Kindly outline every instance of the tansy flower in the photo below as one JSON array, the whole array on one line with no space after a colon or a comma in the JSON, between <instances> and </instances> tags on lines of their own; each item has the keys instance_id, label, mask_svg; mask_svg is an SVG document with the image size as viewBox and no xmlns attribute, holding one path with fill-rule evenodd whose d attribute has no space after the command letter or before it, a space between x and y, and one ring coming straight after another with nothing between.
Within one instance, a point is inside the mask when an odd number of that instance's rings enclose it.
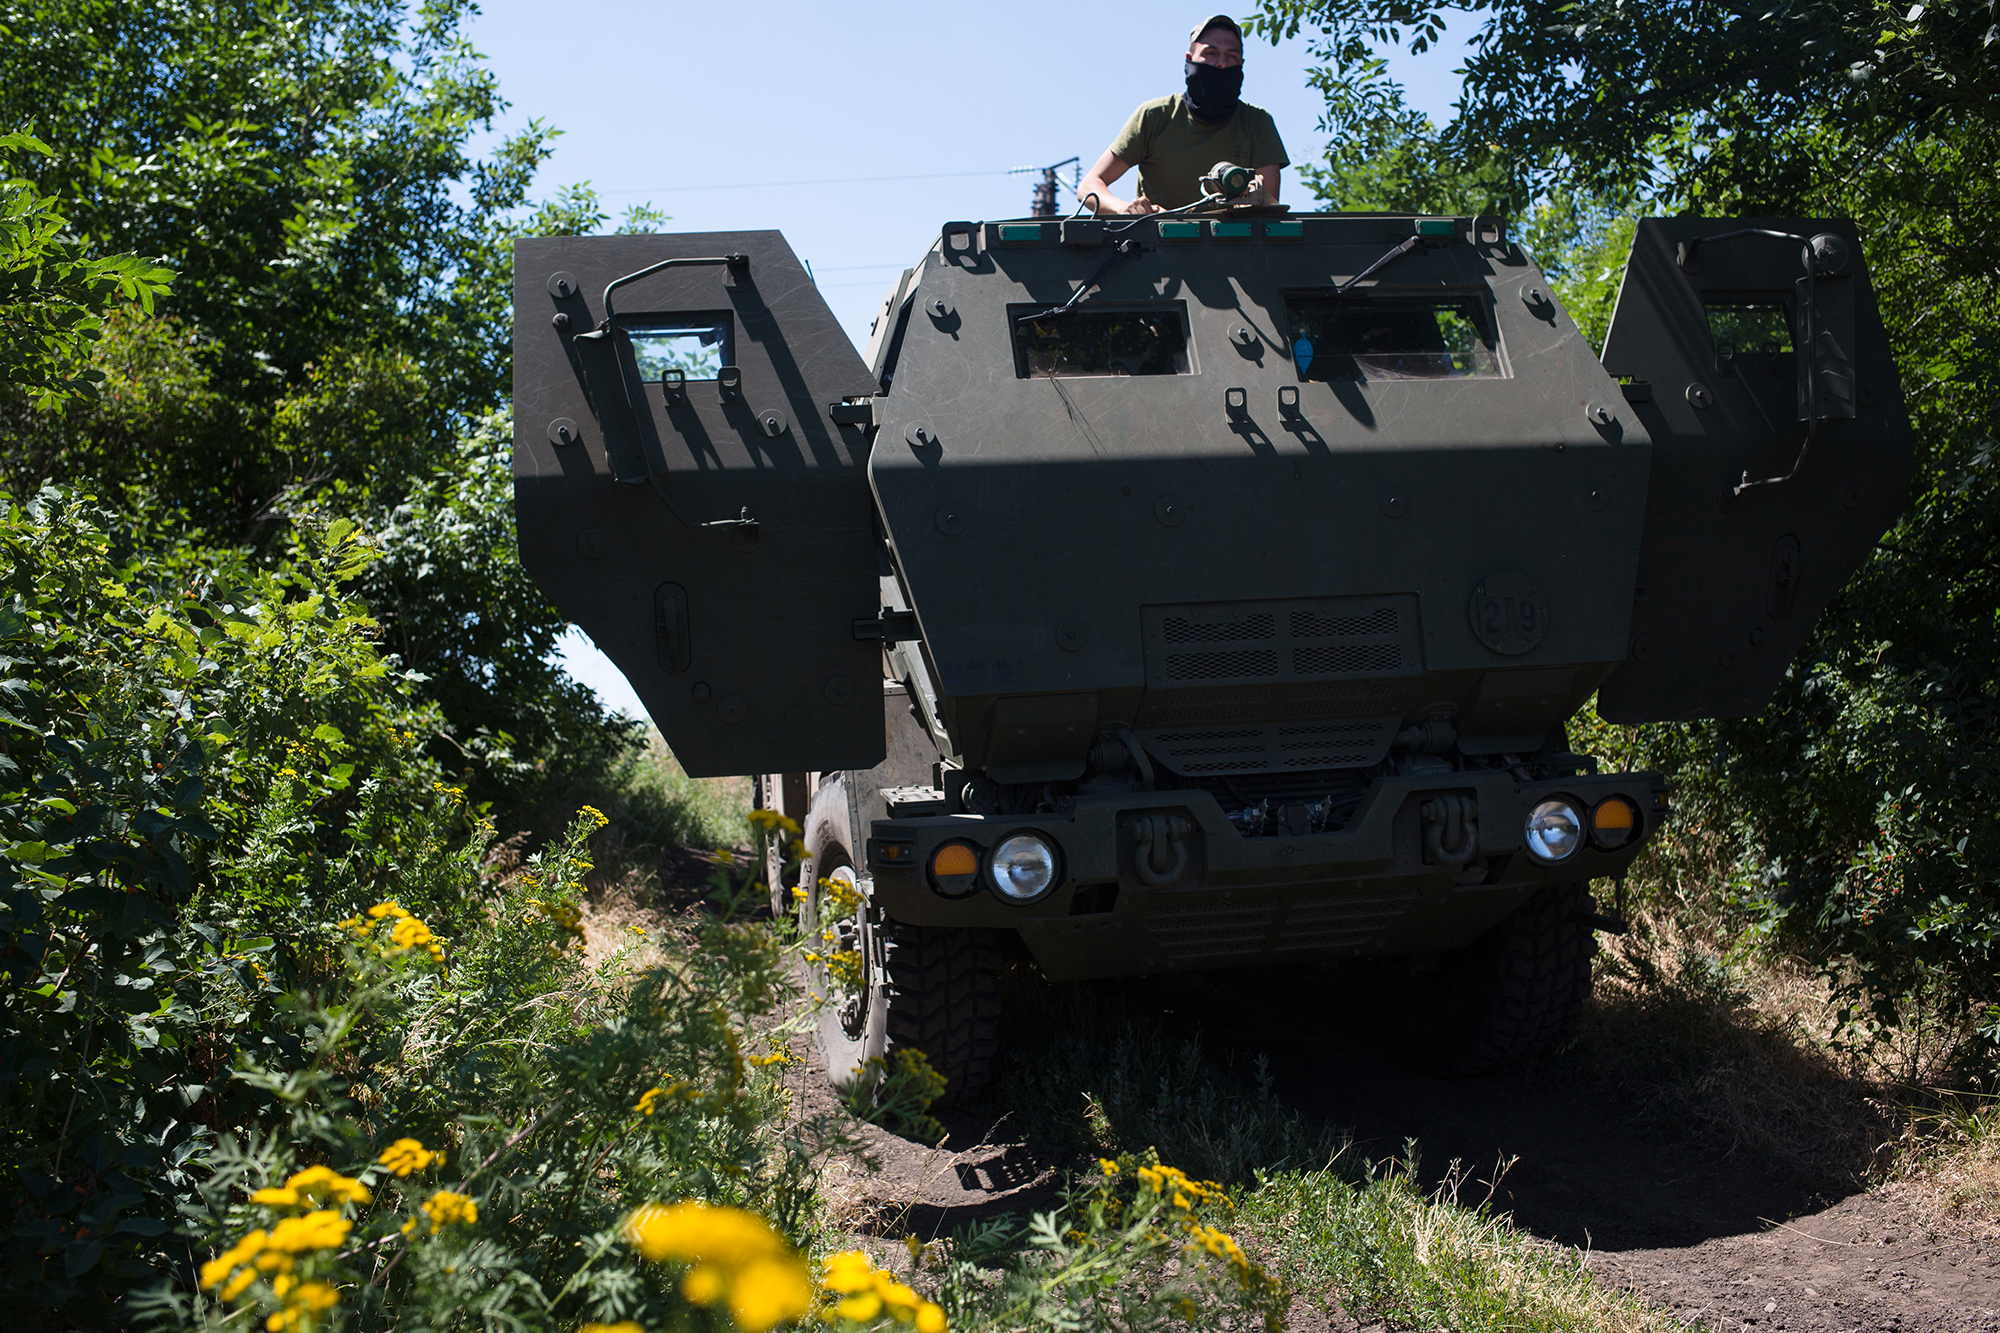
<instances>
[{"instance_id":1,"label":"tansy flower","mask_svg":"<svg viewBox=\"0 0 2000 1333\"><path fill-rule=\"evenodd\" d=\"M399 1178L406 1178L415 1172L426 1169L435 1161L441 1161L442 1155L426 1149L418 1140L405 1137L394 1142L378 1157L378 1162Z\"/></svg>"},{"instance_id":2,"label":"tansy flower","mask_svg":"<svg viewBox=\"0 0 2000 1333\"><path fill-rule=\"evenodd\" d=\"M647 1204L634 1211L623 1227L625 1238L650 1262L676 1261L691 1266L682 1283L683 1296L697 1305L712 1305L724 1300L737 1326L749 1333L764 1333L781 1322L805 1315L813 1303L807 1267L788 1243L761 1218L742 1210L693 1201L669 1206Z\"/></svg>"},{"instance_id":3,"label":"tansy flower","mask_svg":"<svg viewBox=\"0 0 2000 1333\"><path fill-rule=\"evenodd\" d=\"M440 1190L421 1206L421 1212L429 1223L429 1234L436 1235L444 1226L457 1224L472 1226L478 1219L477 1203L468 1196L447 1190ZM419 1218L412 1217L401 1228L402 1233L407 1236L413 1233L419 1225Z\"/></svg>"},{"instance_id":4,"label":"tansy flower","mask_svg":"<svg viewBox=\"0 0 2000 1333\"><path fill-rule=\"evenodd\" d=\"M345 1177L324 1166L314 1166L296 1173L280 1188L265 1188L254 1192L251 1197L252 1202L278 1207L294 1207L310 1202L330 1201L345 1203L366 1204L372 1200L371 1192L356 1179Z\"/></svg>"},{"instance_id":5,"label":"tansy flower","mask_svg":"<svg viewBox=\"0 0 2000 1333\"><path fill-rule=\"evenodd\" d=\"M644 1327L635 1321L626 1320L610 1324L596 1323L588 1323L581 1326L577 1333L645 1333Z\"/></svg>"},{"instance_id":6,"label":"tansy flower","mask_svg":"<svg viewBox=\"0 0 2000 1333\"><path fill-rule=\"evenodd\" d=\"M820 1282L823 1291L837 1298L829 1307L832 1315L857 1322L870 1322L886 1311L899 1323L912 1324L917 1333L945 1333L946 1324L941 1307L929 1301L890 1274L877 1270L862 1251L843 1251L828 1258Z\"/></svg>"}]
</instances>

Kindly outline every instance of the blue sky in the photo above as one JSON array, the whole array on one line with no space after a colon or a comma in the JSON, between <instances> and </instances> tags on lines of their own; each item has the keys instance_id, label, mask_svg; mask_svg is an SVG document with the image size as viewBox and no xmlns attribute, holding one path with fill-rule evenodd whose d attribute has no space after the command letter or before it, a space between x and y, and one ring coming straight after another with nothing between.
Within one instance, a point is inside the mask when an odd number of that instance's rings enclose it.
<instances>
[{"instance_id":1,"label":"blue sky","mask_svg":"<svg viewBox=\"0 0 2000 1333\"><path fill-rule=\"evenodd\" d=\"M1004 6L898 2L849 7L781 2L675 6L615 0L559 7L522 0L488 0L469 32L513 106L496 134L538 118L564 132L535 186L539 195L588 181L615 216L631 203L650 203L672 214L671 231L779 228L812 269L832 310L859 346L886 285L922 253L945 220L1022 216L1028 211L1032 179L1007 170L1079 156L1090 165L1140 101L1179 90L1188 28L1205 14L1126 4L1016 0ZM1272 111L1294 163L1320 155L1319 100L1305 81L1311 57L1302 37L1276 47L1253 39L1246 52L1245 98ZM1421 57L1386 52L1412 103L1441 123L1449 118L1470 23L1462 19L1440 47ZM573 630L564 662L613 706L639 711L629 685ZM1310 205L1289 175L1287 203Z\"/></svg>"}]
</instances>

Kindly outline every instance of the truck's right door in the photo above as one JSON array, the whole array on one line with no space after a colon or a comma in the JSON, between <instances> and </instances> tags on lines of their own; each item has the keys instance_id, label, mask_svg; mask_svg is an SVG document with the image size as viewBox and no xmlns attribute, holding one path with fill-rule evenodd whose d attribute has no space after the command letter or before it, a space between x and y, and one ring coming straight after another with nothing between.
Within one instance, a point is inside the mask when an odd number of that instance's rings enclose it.
<instances>
[{"instance_id":1,"label":"truck's right door","mask_svg":"<svg viewBox=\"0 0 2000 1333\"><path fill-rule=\"evenodd\" d=\"M1615 723L1753 715L1765 706L1819 615L1903 509L1912 467L1911 431L1857 235L1844 219L1643 219L1638 226L1602 358L1607 371L1621 379L1654 445L1627 660L1599 688L1598 711ZM1813 248L1813 278L1807 279L1807 248Z\"/></svg>"}]
</instances>

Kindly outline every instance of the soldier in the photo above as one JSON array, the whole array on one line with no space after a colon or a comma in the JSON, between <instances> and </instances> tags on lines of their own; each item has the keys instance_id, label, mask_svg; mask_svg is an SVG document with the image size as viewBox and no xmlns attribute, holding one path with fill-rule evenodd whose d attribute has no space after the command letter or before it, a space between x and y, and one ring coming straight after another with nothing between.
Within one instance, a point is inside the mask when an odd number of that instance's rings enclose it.
<instances>
[{"instance_id":1,"label":"soldier","mask_svg":"<svg viewBox=\"0 0 2000 1333\"><path fill-rule=\"evenodd\" d=\"M1289 162L1273 120L1266 110L1241 100L1243 44L1240 26L1225 14L1209 16L1193 30L1184 66L1187 91L1147 101L1134 112L1115 141L1081 182L1078 196L1092 203L1097 214L1149 214L1194 204L1202 195L1199 179L1219 161L1255 166L1260 179L1243 201L1277 203L1282 169ZM1134 166L1140 167L1138 196L1128 202L1112 194L1108 188Z\"/></svg>"}]
</instances>

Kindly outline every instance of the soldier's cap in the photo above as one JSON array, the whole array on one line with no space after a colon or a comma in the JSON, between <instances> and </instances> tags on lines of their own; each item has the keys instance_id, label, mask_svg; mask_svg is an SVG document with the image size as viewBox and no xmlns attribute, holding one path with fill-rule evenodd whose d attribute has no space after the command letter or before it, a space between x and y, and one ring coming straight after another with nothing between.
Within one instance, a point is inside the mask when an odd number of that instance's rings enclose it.
<instances>
[{"instance_id":1,"label":"soldier's cap","mask_svg":"<svg viewBox=\"0 0 2000 1333\"><path fill-rule=\"evenodd\" d=\"M1241 45L1243 41L1243 33L1236 20L1225 14L1214 14L1205 19L1191 30L1189 43L1199 42L1205 32L1218 27L1225 28L1234 33Z\"/></svg>"}]
</instances>

